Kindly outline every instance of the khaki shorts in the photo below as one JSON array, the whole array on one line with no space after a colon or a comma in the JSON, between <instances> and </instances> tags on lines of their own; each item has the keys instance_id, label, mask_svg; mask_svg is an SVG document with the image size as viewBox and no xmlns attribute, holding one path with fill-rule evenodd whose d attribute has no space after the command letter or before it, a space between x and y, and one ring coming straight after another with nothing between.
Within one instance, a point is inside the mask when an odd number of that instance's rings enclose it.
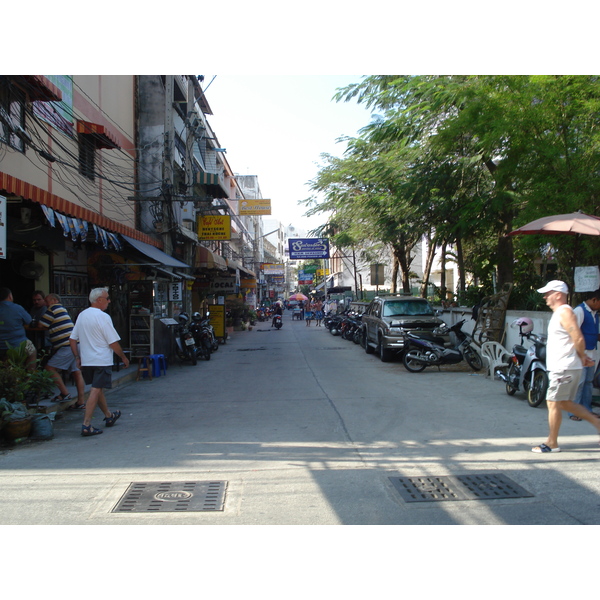
<instances>
[{"instance_id":1,"label":"khaki shorts","mask_svg":"<svg viewBox=\"0 0 600 600\"><path fill-rule=\"evenodd\" d=\"M70 346L63 346L56 351L51 357L46 365L60 370L64 370L70 372L78 371L79 370L76 364L76 360L71 350Z\"/></svg>"},{"instance_id":2,"label":"khaki shorts","mask_svg":"<svg viewBox=\"0 0 600 600\"><path fill-rule=\"evenodd\" d=\"M582 369L576 369L572 370L567 370L563 372L549 372L549 385L546 397L546 401L574 401L577 393L577 390L582 373Z\"/></svg>"}]
</instances>

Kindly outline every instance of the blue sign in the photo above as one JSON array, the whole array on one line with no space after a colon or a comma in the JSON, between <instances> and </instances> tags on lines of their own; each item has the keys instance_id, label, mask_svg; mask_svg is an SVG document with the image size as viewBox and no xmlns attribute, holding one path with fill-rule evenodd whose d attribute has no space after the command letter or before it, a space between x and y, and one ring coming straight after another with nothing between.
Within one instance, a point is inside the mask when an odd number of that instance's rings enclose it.
<instances>
[{"instance_id":1,"label":"blue sign","mask_svg":"<svg viewBox=\"0 0 600 600\"><path fill-rule=\"evenodd\" d=\"M300 259L318 259L329 258L329 240L326 238L295 238L293 239L289 239L289 256L291 260Z\"/></svg>"}]
</instances>

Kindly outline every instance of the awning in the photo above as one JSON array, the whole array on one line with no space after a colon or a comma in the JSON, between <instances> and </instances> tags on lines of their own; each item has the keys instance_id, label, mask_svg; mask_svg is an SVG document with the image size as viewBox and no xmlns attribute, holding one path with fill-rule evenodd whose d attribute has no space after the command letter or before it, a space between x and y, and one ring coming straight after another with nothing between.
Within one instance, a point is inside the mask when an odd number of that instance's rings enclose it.
<instances>
[{"instance_id":1,"label":"awning","mask_svg":"<svg viewBox=\"0 0 600 600\"><path fill-rule=\"evenodd\" d=\"M103 229L125 235L155 246L162 247L161 241L137 230L65 199L10 175L0 172L0 193L4 192L41 204L70 217L75 217L97 225Z\"/></svg>"},{"instance_id":2,"label":"awning","mask_svg":"<svg viewBox=\"0 0 600 600\"><path fill-rule=\"evenodd\" d=\"M231 259L227 259L227 267L232 270L236 270L237 269L247 274L256 279L256 274L251 270L245 267L241 264Z\"/></svg>"},{"instance_id":3,"label":"awning","mask_svg":"<svg viewBox=\"0 0 600 600\"><path fill-rule=\"evenodd\" d=\"M98 148L117 149L121 149L117 141L117 136L113 133L108 131L108 128L103 125L81 120L77 120L77 133L88 135L93 139Z\"/></svg>"},{"instance_id":4,"label":"awning","mask_svg":"<svg viewBox=\"0 0 600 600\"><path fill-rule=\"evenodd\" d=\"M207 187L207 191L213 196L217 198L228 198L229 195L226 189L225 183L222 183L218 174L210 173L200 171L196 173L195 183L199 185L203 185Z\"/></svg>"},{"instance_id":5,"label":"awning","mask_svg":"<svg viewBox=\"0 0 600 600\"><path fill-rule=\"evenodd\" d=\"M121 235L129 244L154 261L154 263L158 263L167 266L181 268L190 268L190 266L175 258L168 255L162 251L155 247L125 235Z\"/></svg>"},{"instance_id":6,"label":"awning","mask_svg":"<svg viewBox=\"0 0 600 600\"><path fill-rule=\"evenodd\" d=\"M32 101L62 101L62 93L59 88L52 83L49 79L42 75L21 75L12 77L18 82L21 80L26 88L28 95Z\"/></svg>"},{"instance_id":7,"label":"awning","mask_svg":"<svg viewBox=\"0 0 600 600\"><path fill-rule=\"evenodd\" d=\"M223 258L206 247L199 245L196 250L196 255L194 264L195 268L203 268L210 269L227 270L227 261Z\"/></svg>"}]
</instances>

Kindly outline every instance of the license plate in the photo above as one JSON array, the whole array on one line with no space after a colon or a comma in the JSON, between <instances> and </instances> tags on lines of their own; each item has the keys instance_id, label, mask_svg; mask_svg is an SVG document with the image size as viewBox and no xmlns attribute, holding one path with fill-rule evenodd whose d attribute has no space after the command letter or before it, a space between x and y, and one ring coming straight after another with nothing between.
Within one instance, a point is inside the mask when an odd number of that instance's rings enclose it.
<instances>
[{"instance_id":1,"label":"license plate","mask_svg":"<svg viewBox=\"0 0 600 600\"><path fill-rule=\"evenodd\" d=\"M191 338L185 340L185 344L189 346L194 345L194 340Z\"/></svg>"}]
</instances>

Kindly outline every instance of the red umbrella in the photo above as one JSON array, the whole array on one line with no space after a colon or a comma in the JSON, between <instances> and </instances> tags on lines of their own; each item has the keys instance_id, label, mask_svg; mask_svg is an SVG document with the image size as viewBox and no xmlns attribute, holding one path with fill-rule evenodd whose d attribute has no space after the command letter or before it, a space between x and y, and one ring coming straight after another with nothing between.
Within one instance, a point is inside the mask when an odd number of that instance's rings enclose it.
<instances>
[{"instance_id":1,"label":"red umbrella","mask_svg":"<svg viewBox=\"0 0 600 600\"><path fill-rule=\"evenodd\" d=\"M300 300L305 301L309 299L304 295L301 293L295 293L289 297L289 300Z\"/></svg>"},{"instance_id":2,"label":"red umbrella","mask_svg":"<svg viewBox=\"0 0 600 600\"><path fill-rule=\"evenodd\" d=\"M540 218L512 231L507 235L534 234L548 234L589 235L600 236L600 218L579 212L560 215L556 215Z\"/></svg>"}]
</instances>

